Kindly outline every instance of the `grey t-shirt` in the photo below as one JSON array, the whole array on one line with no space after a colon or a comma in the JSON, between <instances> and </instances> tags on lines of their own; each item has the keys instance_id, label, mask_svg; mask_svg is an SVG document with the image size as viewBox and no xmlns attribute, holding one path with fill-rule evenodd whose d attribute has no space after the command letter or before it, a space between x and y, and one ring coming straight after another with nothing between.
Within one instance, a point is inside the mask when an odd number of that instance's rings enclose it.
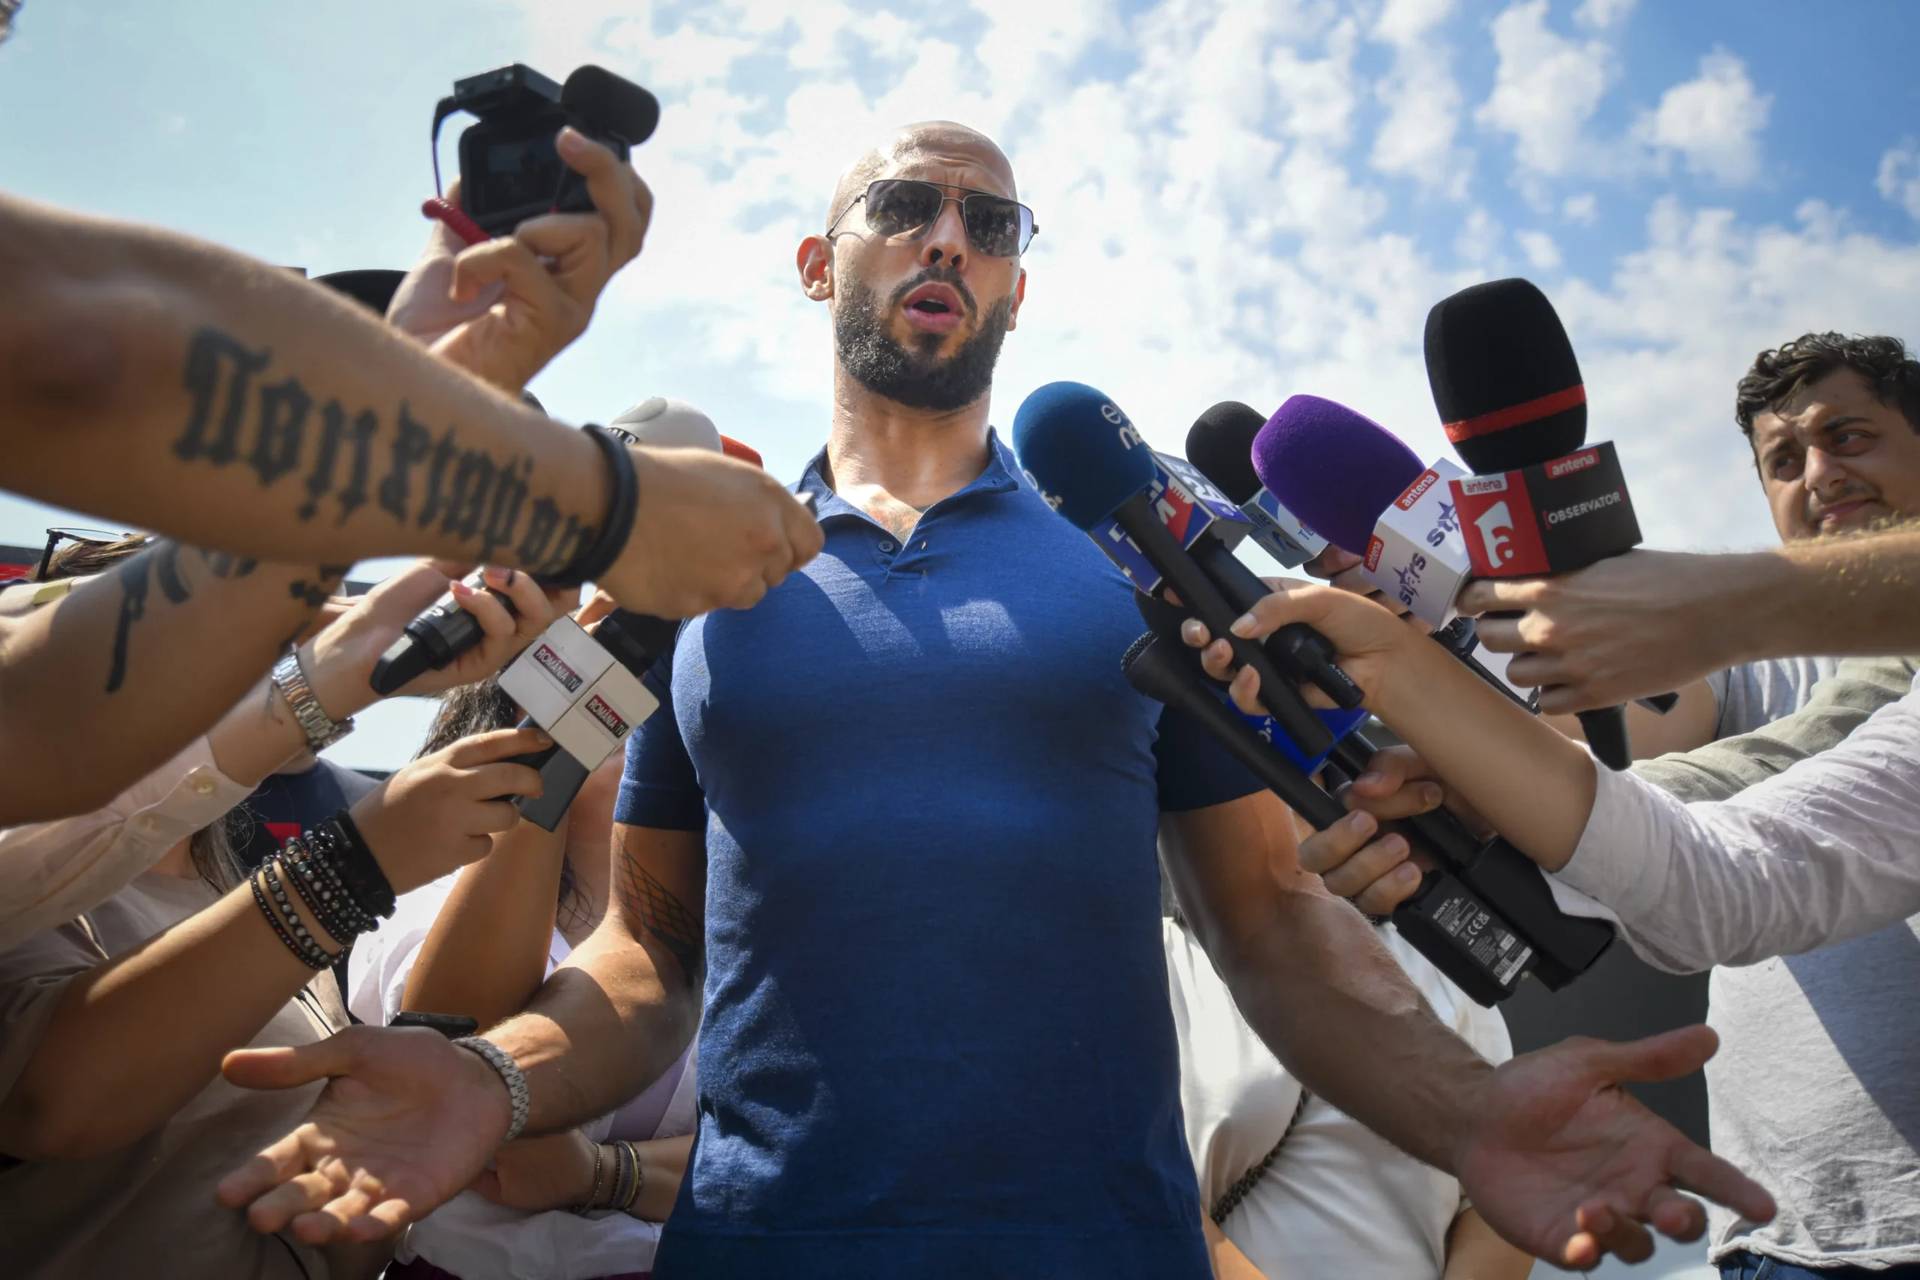
<instances>
[{"instance_id":1,"label":"grey t-shirt","mask_svg":"<svg viewBox=\"0 0 1920 1280\"><path fill-rule=\"evenodd\" d=\"M1713 1259L1743 1248L1795 1265L1880 1267L1920 1262L1920 975L1920 915L1869 935L1804 953L1711 971L1709 1021L1721 1038L1721 1050L1706 1066L1712 1147L1774 1192L1780 1211L1773 1222L1761 1227L1710 1206ZM1913 688L1913 660L1811 658L1752 663L1714 678L1722 740L1699 750L1640 763L1634 771L1684 801L1722 800L1840 742L1875 711Z\"/></svg>"}]
</instances>

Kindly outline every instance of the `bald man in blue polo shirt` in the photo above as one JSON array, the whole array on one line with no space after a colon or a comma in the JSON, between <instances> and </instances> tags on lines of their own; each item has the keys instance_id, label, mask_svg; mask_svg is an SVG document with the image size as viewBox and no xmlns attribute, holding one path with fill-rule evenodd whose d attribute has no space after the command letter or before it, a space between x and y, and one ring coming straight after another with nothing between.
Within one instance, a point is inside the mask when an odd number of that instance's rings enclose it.
<instances>
[{"instance_id":1,"label":"bald man in blue polo shirt","mask_svg":"<svg viewBox=\"0 0 1920 1280\"><path fill-rule=\"evenodd\" d=\"M1692 1071L1712 1050L1699 1028L1627 1046L1571 1042L1493 1070L1431 1016L1360 916L1297 867L1292 815L1186 725L1126 686L1119 657L1141 628L1123 578L1027 486L989 422L990 371L1020 312L1031 223L1001 151L973 130L939 123L909 127L841 179L825 228L798 248L801 285L833 318L836 388L827 442L796 487L816 495L826 548L752 610L707 614L682 630L666 704L632 739L617 817L614 901L602 925L523 1013L487 1034L508 1065L422 1037L360 1029L241 1072L251 1083L350 1075L315 1107L312 1122L222 1191L267 1230L289 1222L308 1237L378 1235L452 1194L493 1153L519 1093L538 1133L580 1122L631 1095L671 1063L700 1024L700 1127L693 1159L655 1264L659 1277L1208 1277L1195 1177L1183 1143L1158 911L1156 839L1193 923L1250 1022L1309 1087L1462 1181L1486 1220L1525 1249L1576 1265L1647 1254L1647 1230L1697 1236L1703 1217L1681 1185L1765 1216L1766 1194L1628 1099L1614 1083Z\"/></svg>"}]
</instances>

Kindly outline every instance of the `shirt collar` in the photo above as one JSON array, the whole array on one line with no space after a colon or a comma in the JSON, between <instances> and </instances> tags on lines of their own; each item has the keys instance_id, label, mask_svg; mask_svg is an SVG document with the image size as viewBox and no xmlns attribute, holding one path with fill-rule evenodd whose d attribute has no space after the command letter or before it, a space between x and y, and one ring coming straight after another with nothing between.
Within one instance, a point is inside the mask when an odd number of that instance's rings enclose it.
<instances>
[{"instance_id":1,"label":"shirt collar","mask_svg":"<svg viewBox=\"0 0 1920 1280\"><path fill-rule=\"evenodd\" d=\"M969 484L934 505L939 508L974 496L1009 492L1019 488L1017 461L1012 453L1000 440L996 430L990 426L988 438L989 456L983 471ZM819 519L823 521L833 516L849 516L868 521L867 516L833 491L824 478L827 465L827 452L824 445L810 461L793 490L796 494L814 494Z\"/></svg>"}]
</instances>

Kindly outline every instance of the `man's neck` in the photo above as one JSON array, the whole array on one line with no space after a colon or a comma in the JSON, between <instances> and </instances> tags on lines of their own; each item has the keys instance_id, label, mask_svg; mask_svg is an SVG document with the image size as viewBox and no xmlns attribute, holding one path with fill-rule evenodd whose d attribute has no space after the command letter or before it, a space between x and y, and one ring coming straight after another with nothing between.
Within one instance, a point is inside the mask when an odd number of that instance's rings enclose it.
<instances>
[{"instance_id":1,"label":"man's neck","mask_svg":"<svg viewBox=\"0 0 1920 1280\"><path fill-rule=\"evenodd\" d=\"M951 412L914 409L876 395L836 367L834 411L826 449L832 487L843 498L904 537L922 511L977 479L988 463L989 396Z\"/></svg>"}]
</instances>

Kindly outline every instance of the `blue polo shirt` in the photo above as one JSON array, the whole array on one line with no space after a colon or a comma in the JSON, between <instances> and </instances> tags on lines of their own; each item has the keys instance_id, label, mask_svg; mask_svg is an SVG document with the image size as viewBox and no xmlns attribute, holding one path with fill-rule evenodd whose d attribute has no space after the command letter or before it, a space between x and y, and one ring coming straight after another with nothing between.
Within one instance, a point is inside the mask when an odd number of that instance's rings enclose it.
<instances>
[{"instance_id":1,"label":"blue polo shirt","mask_svg":"<svg viewBox=\"0 0 1920 1280\"><path fill-rule=\"evenodd\" d=\"M661 1280L689 1277L1206 1277L1196 1182L1184 1141L1160 927L1156 835L1159 813L1234 800L1258 785L1205 736L1126 685L1120 658L1143 628L1122 575L1023 481L1010 453L991 437L989 465L973 483L927 510L905 543L828 489L817 456L797 488L817 494L825 550L750 611L707 614L681 633L667 703L631 740L616 818L624 824L706 832L706 965L696 1153L655 1264Z\"/></svg>"}]
</instances>

